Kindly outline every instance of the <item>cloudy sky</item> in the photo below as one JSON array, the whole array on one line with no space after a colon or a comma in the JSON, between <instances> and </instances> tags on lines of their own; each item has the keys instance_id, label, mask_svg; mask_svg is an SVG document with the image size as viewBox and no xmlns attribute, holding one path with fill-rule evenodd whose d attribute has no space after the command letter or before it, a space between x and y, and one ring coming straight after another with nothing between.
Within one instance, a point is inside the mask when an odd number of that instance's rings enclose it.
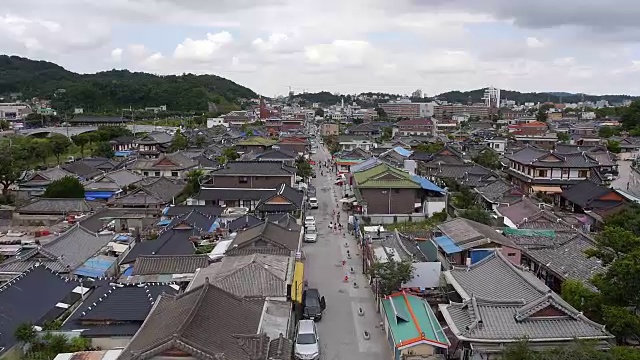
<instances>
[{"instance_id":1,"label":"cloudy sky","mask_svg":"<svg viewBox=\"0 0 640 360\"><path fill-rule=\"evenodd\" d=\"M0 52L51 61L77 72L93 72L115 68L164 74L192 72L218 74L269 96L286 93L291 85L296 92L325 90L344 93L371 91L407 93L419 88L430 95L454 89L467 90L491 85L523 91L559 91L640 95L640 4L627 0L539 0L534 3L521 0L43 0L0 0Z\"/></svg>"}]
</instances>

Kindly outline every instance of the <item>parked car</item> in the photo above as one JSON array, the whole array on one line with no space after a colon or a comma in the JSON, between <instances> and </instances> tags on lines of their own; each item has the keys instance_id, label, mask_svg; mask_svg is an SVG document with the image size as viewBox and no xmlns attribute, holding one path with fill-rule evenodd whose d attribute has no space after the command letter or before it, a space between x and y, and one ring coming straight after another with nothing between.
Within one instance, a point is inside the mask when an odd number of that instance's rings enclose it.
<instances>
[{"instance_id":1,"label":"parked car","mask_svg":"<svg viewBox=\"0 0 640 360\"><path fill-rule=\"evenodd\" d=\"M294 348L294 355L296 359L305 360L315 360L319 359L320 354L319 339L316 326L313 320L300 320L298 323Z\"/></svg>"},{"instance_id":2,"label":"parked car","mask_svg":"<svg viewBox=\"0 0 640 360\"><path fill-rule=\"evenodd\" d=\"M320 321L322 317L322 313L326 307L325 298L320 296L318 289L313 288L309 288L303 292L303 318L313 320Z\"/></svg>"},{"instance_id":3,"label":"parked car","mask_svg":"<svg viewBox=\"0 0 640 360\"><path fill-rule=\"evenodd\" d=\"M316 225L315 217L313 216L307 216L306 215L305 220L304 224L306 228L307 227L311 226L315 227Z\"/></svg>"},{"instance_id":4,"label":"parked car","mask_svg":"<svg viewBox=\"0 0 640 360\"><path fill-rule=\"evenodd\" d=\"M309 208L314 209L318 209L319 205L318 203L318 199L314 197L310 197L308 200Z\"/></svg>"},{"instance_id":5,"label":"parked car","mask_svg":"<svg viewBox=\"0 0 640 360\"><path fill-rule=\"evenodd\" d=\"M309 226L305 228L304 242L316 242L318 237L317 228L314 226Z\"/></svg>"}]
</instances>

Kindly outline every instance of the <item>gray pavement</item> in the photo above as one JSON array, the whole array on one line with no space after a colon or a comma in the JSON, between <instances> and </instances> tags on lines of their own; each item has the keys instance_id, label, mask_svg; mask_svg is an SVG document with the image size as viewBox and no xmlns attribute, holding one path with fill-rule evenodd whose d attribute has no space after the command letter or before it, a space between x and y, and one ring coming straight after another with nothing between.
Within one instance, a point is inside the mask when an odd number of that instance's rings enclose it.
<instances>
[{"instance_id":1,"label":"gray pavement","mask_svg":"<svg viewBox=\"0 0 640 360\"><path fill-rule=\"evenodd\" d=\"M362 271L362 258L355 239L350 235L334 234L328 227L329 222L333 220L333 209L336 209L336 190L333 184L334 178L332 174L321 176L319 170L317 178L313 179L320 208L307 212L315 216L319 234L317 243L303 244L303 251L305 255L305 277L310 287L318 288L326 300L327 307L318 326L321 348L321 359L326 360L348 359L352 360L365 359L370 360L391 359L392 355L384 331L379 327L382 319L376 309L373 294ZM313 160L320 161L328 160L330 156L325 148L319 148ZM343 211L340 218L346 229L347 214ZM364 340L363 333L366 329L371 335L369 340ZM358 307L363 307L365 316L358 316ZM351 254L352 259L347 259L347 249ZM349 278L349 282L343 282L346 274ZM356 274L349 273L351 266ZM358 284L358 288L353 287L354 282ZM347 263L342 265L343 259Z\"/></svg>"}]
</instances>

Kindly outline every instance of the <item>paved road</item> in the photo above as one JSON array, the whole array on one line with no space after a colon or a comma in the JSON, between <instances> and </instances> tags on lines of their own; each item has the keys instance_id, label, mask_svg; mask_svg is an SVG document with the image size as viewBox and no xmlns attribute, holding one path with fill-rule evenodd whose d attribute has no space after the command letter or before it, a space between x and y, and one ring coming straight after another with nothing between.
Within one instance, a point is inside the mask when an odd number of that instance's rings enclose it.
<instances>
[{"instance_id":1,"label":"paved road","mask_svg":"<svg viewBox=\"0 0 640 360\"><path fill-rule=\"evenodd\" d=\"M327 227L333 216L333 209L337 209L334 194L333 177L326 174L322 177L318 171L318 176L314 181L320 209L311 210L310 214L315 216L319 233L318 243L304 244L303 249L305 256L305 277L311 287L318 288L326 300L327 309L318 325L322 360L339 360L343 359L356 360L365 360L392 359L392 354L383 331L379 326L382 319L375 309L374 299L362 272L362 261L355 239L347 234L345 239L341 234L333 234ZM322 147L314 157L316 161L329 160L329 154ZM369 340L364 340L363 333L366 329L372 334ZM340 219L345 227L348 215L343 212ZM358 307L364 308L365 316L358 316ZM349 283L343 282L345 274L349 274ZM352 255L352 259L347 259L347 249ZM348 273L351 267L355 269L355 274ZM352 286L354 281L360 286L356 289ZM343 267L342 260L348 261ZM345 242L350 246L345 248Z\"/></svg>"}]
</instances>

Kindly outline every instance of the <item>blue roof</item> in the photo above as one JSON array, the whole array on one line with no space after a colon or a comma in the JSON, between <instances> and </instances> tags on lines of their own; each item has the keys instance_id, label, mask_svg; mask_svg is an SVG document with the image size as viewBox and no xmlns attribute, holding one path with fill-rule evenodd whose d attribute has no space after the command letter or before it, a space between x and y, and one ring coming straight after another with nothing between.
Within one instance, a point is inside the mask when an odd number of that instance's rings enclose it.
<instances>
[{"instance_id":1,"label":"blue roof","mask_svg":"<svg viewBox=\"0 0 640 360\"><path fill-rule=\"evenodd\" d=\"M166 220L162 220L157 223L158 226L165 226L170 224L171 222L171 220L169 219L164 219Z\"/></svg>"},{"instance_id":2,"label":"blue roof","mask_svg":"<svg viewBox=\"0 0 640 360\"><path fill-rule=\"evenodd\" d=\"M89 277L94 278L105 276L114 263L118 260L116 259L118 258L100 255L89 259L79 267L73 272L76 275Z\"/></svg>"},{"instance_id":3,"label":"blue roof","mask_svg":"<svg viewBox=\"0 0 640 360\"><path fill-rule=\"evenodd\" d=\"M131 155L132 151L116 151L115 153L114 151L114 156L119 157L126 157L130 155Z\"/></svg>"},{"instance_id":4,"label":"blue roof","mask_svg":"<svg viewBox=\"0 0 640 360\"><path fill-rule=\"evenodd\" d=\"M366 160L365 161L355 165L351 165L350 168L350 172L353 173L364 171L376 166L381 163L381 161L374 157L371 158Z\"/></svg>"},{"instance_id":5,"label":"blue roof","mask_svg":"<svg viewBox=\"0 0 640 360\"><path fill-rule=\"evenodd\" d=\"M433 183L425 178L417 175L412 175L412 180L413 180L419 183L423 189L443 193L445 193L445 191L437 186Z\"/></svg>"},{"instance_id":6,"label":"blue roof","mask_svg":"<svg viewBox=\"0 0 640 360\"><path fill-rule=\"evenodd\" d=\"M211 226L208 231L209 232L211 233L216 231L220 226L219 223L219 219L216 219L216 220Z\"/></svg>"},{"instance_id":7,"label":"blue roof","mask_svg":"<svg viewBox=\"0 0 640 360\"><path fill-rule=\"evenodd\" d=\"M462 252L462 249L455 244L452 239L447 236L439 236L434 239L435 241L438 245L445 253L450 254Z\"/></svg>"},{"instance_id":8,"label":"blue roof","mask_svg":"<svg viewBox=\"0 0 640 360\"><path fill-rule=\"evenodd\" d=\"M134 268L135 267L132 266L128 267L125 271L124 269L123 275L127 276L131 276L133 274Z\"/></svg>"},{"instance_id":9,"label":"blue roof","mask_svg":"<svg viewBox=\"0 0 640 360\"><path fill-rule=\"evenodd\" d=\"M393 150L404 157L409 157L413 152L402 147L398 146L393 149Z\"/></svg>"},{"instance_id":10,"label":"blue roof","mask_svg":"<svg viewBox=\"0 0 640 360\"><path fill-rule=\"evenodd\" d=\"M88 191L90 192L85 192L85 197L86 199L90 198L95 199L107 199L111 198L114 194L114 192L108 191Z\"/></svg>"}]
</instances>

